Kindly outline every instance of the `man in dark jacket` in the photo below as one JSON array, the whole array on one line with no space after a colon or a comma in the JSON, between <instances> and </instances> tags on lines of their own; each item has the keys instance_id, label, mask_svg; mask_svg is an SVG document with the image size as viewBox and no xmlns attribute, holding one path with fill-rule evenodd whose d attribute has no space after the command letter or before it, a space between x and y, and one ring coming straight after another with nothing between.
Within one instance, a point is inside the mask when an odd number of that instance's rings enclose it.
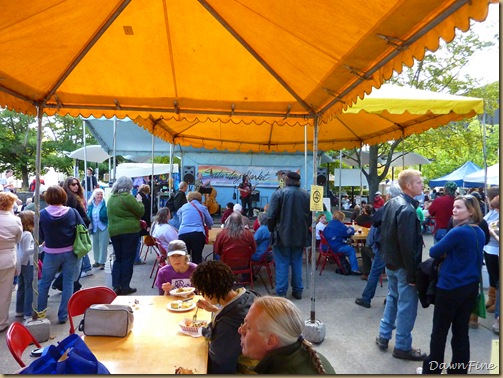
<instances>
[{"instance_id":1,"label":"man in dark jacket","mask_svg":"<svg viewBox=\"0 0 503 378\"><path fill-rule=\"evenodd\" d=\"M420 171L407 169L400 173L398 180L402 193L396 197L389 200L384 208L381 229L380 252L386 264L386 271L388 278L388 293L383 317L380 322L379 336L375 340L380 349L384 351L388 349L388 343L392 336L392 332L396 327L396 339L393 356L397 358L420 361L427 356L419 350L412 347L412 333L417 313L418 297L415 282L416 269L421 261L422 245L422 236L416 210L418 202L412 198L422 193L424 187Z\"/></svg>"},{"instance_id":2,"label":"man in dark jacket","mask_svg":"<svg viewBox=\"0 0 503 378\"><path fill-rule=\"evenodd\" d=\"M188 184L186 182L182 181L179 184L179 189L177 193L175 194L174 199L174 210L171 214L172 218L169 222L170 225L174 227L178 230L180 226L180 220L178 216L177 211L186 203L187 203L186 193L188 188Z\"/></svg>"},{"instance_id":3,"label":"man in dark jacket","mask_svg":"<svg viewBox=\"0 0 503 378\"><path fill-rule=\"evenodd\" d=\"M272 194L267 214L267 220L268 228L272 235L273 254L276 266L276 295L285 297L288 289L289 269L291 265L292 275L292 294L295 299L301 299L303 290L302 273L302 258L303 248L309 244L309 228L311 221L311 214L309 208L309 196L306 191L300 189L300 175L295 172L288 172L286 176L285 187L276 191Z\"/></svg>"}]
</instances>

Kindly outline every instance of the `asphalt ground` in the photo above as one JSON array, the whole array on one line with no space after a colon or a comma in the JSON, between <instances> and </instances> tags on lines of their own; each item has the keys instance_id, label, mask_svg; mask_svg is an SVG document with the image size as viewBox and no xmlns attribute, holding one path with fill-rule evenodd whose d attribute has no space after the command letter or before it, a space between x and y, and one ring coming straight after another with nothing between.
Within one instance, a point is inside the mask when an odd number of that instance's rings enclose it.
<instances>
[{"instance_id":1,"label":"asphalt ground","mask_svg":"<svg viewBox=\"0 0 503 378\"><path fill-rule=\"evenodd\" d=\"M394 338L390 342L390 349L386 352L380 351L375 343L384 306L383 302L387 292L387 281L383 281L383 287L378 286L371 308L367 309L354 304L355 298L360 297L366 283L357 276L346 276L335 274L335 264L328 264L321 276L317 270L314 275L315 301L315 316L326 328L325 339L315 348L328 358L338 374L415 374L416 367L421 366L420 362L408 361L397 359L392 356L392 349L394 345ZM491 327L494 321L494 314L488 314L488 318L479 320L480 326L476 329L470 329L471 357L474 366L469 373L478 374L499 373L499 367L491 371L486 368L495 356L499 356L499 350L492 352L493 340L499 340L499 336L492 332ZM430 334L432 325L433 307L425 309L419 306L413 334L413 346L427 353L429 349ZM153 254L148 254L146 264L135 266L131 286L137 288L138 292L131 296L157 295L157 288L151 288L153 279L149 278L155 258ZM61 292L50 290L48 317L51 322L50 332L51 336L50 340L41 344L45 346L55 343L68 335L69 324L57 324L57 309L59 305ZM19 366L11 356L5 342L5 331L0 336L0 373L11 374L18 370ZM300 309L306 320L310 318L312 307L310 280L311 276L309 271L304 276L305 291L301 300L292 299L289 291L288 296ZM80 279L83 287L106 285L110 280L105 271L94 268L93 275ZM273 293L264 269L255 283L255 290L264 295ZM423 259L428 256L428 250L433 242L431 235L425 235L426 247L423 251ZM10 308L11 321L19 320L15 315L15 292ZM445 361L449 363L451 356L450 335L446 346ZM28 363L33 359L27 354L33 348L29 347L23 361ZM210 254L212 246L206 245L203 256ZM110 244L109 253L113 250Z\"/></svg>"}]
</instances>

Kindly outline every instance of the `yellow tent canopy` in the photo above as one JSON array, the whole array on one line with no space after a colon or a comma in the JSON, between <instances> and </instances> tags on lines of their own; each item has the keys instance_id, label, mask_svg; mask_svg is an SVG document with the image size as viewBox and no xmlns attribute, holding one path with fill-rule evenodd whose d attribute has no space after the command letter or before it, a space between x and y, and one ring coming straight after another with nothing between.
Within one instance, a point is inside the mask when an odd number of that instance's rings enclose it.
<instances>
[{"instance_id":1,"label":"yellow tent canopy","mask_svg":"<svg viewBox=\"0 0 503 378\"><path fill-rule=\"evenodd\" d=\"M449 42L454 36L456 27L466 32L472 19L482 22L487 16L489 0L398 0L360 1L326 0L311 1L259 0L64 0L48 0L42 1L18 0L2 3L0 43L0 106L34 115L38 108L49 115L56 113L99 117L103 116L186 119L190 122L247 122L298 125L313 124L313 117L321 121L321 126L391 76L394 71L401 72L403 63L411 67L414 58L423 59L425 49L437 50L440 37ZM344 137L345 145L349 145L350 137Z\"/></svg>"}]
</instances>

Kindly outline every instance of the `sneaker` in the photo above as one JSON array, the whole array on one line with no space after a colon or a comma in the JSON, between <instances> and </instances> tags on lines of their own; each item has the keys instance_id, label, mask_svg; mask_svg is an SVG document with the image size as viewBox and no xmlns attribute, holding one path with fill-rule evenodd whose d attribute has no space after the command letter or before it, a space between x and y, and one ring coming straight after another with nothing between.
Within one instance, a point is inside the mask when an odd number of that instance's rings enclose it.
<instances>
[{"instance_id":1,"label":"sneaker","mask_svg":"<svg viewBox=\"0 0 503 378\"><path fill-rule=\"evenodd\" d=\"M92 267L96 268L100 267L100 264L96 262L93 264L92 263Z\"/></svg>"},{"instance_id":2,"label":"sneaker","mask_svg":"<svg viewBox=\"0 0 503 378\"><path fill-rule=\"evenodd\" d=\"M379 336L377 337L376 338L376 343L381 351L386 351L388 348L389 339L385 339Z\"/></svg>"},{"instance_id":3,"label":"sneaker","mask_svg":"<svg viewBox=\"0 0 503 378\"><path fill-rule=\"evenodd\" d=\"M80 276L81 278L91 276L94 274L90 271L86 271L88 272L82 272Z\"/></svg>"},{"instance_id":4,"label":"sneaker","mask_svg":"<svg viewBox=\"0 0 503 378\"><path fill-rule=\"evenodd\" d=\"M293 299L294 298L298 300L301 300L302 298L302 293L300 292L292 292Z\"/></svg>"},{"instance_id":5,"label":"sneaker","mask_svg":"<svg viewBox=\"0 0 503 378\"><path fill-rule=\"evenodd\" d=\"M360 276L363 274L359 271L357 270L355 271L351 271L351 275L356 275Z\"/></svg>"},{"instance_id":6,"label":"sneaker","mask_svg":"<svg viewBox=\"0 0 503 378\"><path fill-rule=\"evenodd\" d=\"M401 359L416 361L422 361L426 358L426 354L425 353L421 353L421 350L412 348L408 351L404 351L396 348L394 348L393 353L393 357Z\"/></svg>"},{"instance_id":7,"label":"sneaker","mask_svg":"<svg viewBox=\"0 0 503 378\"><path fill-rule=\"evenodd\" d=\"M363 307L368 308L372 307L371 306L370 302L366 302L361 298L356 298L355 301L356 304Z\"/></svg>"},{"instance_id":8,"label":"sneaker","mask_svg":"<svg viewBox=\"0 0 503 378\"><path fill-rule=\"evenodd\" d=\"M421 367L417 367L416 370L416 374L423 374L423 368Z\"/></svg>"}]
</instances>

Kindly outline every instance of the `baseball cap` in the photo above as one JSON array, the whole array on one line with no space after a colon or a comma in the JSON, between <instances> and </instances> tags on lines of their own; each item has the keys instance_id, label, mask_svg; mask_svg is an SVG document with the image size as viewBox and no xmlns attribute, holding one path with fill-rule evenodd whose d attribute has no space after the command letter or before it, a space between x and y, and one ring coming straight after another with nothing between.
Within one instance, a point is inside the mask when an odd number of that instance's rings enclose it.
<instances>
[{"instance_id":1,"label":"baseball cap","mask_svg":"<svg viewBox=\"0 0 503 378\"><path fill-rule=\"evenodd\" d=\"M174 255L187 255L187 248L185 242L181 240L174 240L169 243L168 248L168 257Z\"/></svg>"},{"instance_id":2,"label":"baseball cap","mask_svg":"<svg viewBox=\"0 0 503 378\"><path fill-rule=\"evenodd\" d=\"M377 191L376 190L375 195L381 195L383 194L379 191Z\"/></svg>"}]
</instances>

